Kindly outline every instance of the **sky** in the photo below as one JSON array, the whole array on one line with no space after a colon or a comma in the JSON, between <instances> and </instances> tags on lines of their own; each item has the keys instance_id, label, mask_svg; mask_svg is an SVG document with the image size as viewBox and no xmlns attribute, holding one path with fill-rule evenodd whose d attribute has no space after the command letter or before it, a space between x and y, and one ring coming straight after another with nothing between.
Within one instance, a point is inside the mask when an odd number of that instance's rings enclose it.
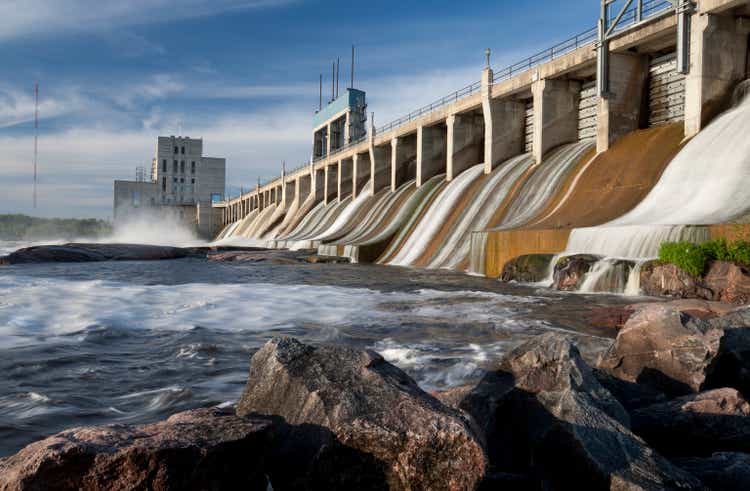
<instances>
[{"instance_id":1,"label":"sky","mask_svg":"<svg viewBox=\"0 0 750 491\"><path fill-rule=\"evenodd\" d=\"M231 194L253 187L257 179L278 176L282 160L292 169L309 160L311 149L311 121L318 104L318 76L324 75L324 94L330 94L331 62L341 57L341 88L349 85L351 46L356 45L355 87L367 92L368 107L379 126L480 79L485 47L492 50L492 68L500 69L595 25L600 0L558 1L455 0L347 2L332 0L3 0L0 4L0 213L24 213L41 216L110 218L112 214L112 192L114 179L134 179L137 166L150 167L158 136L178 134L204 139L204 155L227 158L227 185ZM32 208L35 82L40 84L38 208Z\"/></svg>"}]
</instances>

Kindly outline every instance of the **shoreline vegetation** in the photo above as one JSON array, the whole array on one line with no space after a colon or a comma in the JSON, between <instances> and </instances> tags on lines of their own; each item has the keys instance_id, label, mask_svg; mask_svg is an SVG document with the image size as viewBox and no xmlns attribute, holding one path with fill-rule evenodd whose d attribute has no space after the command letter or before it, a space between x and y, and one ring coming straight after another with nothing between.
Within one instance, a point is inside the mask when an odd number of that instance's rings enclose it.
<instances>
[{"instance_id":1,"label":"shoreline vegetation","mask_svg":"<svg viewBox=\"0 0 750 491\"><path fill-rule=\"evenodd\" d=\"M0 240L12 241L29 240L33 241L42 240L71 240L83 238L95 239L110 235L113 231L112 226L108 221L93 218L87 219L43 218L19 214L5 214L0 216Z\"/></svg>"}]
</instances>

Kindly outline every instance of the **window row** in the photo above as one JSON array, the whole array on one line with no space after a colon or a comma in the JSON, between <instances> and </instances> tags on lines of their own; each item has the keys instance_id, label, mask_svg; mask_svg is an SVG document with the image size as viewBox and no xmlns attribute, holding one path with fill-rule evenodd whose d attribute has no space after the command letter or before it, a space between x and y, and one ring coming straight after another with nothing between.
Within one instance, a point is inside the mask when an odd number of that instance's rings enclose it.
<instances>
[{"instance_id":1,"label":"window row","mask_svg":"<svg viewBox=\"0 0 750 491\"><path fill-rule=\"evenodd\" d=\"M179 172L185 173L185 166L186 162L183 160L179 162ZM162 172L166 174L168 165L166 159L162 159ZM173 173L178 173L178 160L173 160ZM192 160L190 168L191 174L195 174L196 166L196 162Z\"/></svg>"}]
</instances>

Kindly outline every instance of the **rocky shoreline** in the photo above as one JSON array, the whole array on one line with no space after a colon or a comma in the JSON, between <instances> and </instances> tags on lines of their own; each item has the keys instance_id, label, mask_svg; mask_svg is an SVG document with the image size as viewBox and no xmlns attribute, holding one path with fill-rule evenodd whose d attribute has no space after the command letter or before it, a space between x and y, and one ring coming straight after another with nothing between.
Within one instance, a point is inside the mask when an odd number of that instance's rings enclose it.
<instances>
[{"instance_id":1,"label":"rocky shoreline","mask_svg":"<svg viewBox=\"0 0 750 491\"><path fill-rule=\"evenodd\" d=\"M750 489L750 324L750 311L682 301L634 306L618 335L597 363L587 365L569 336L557 333L543 334L513 349L475 386L427 394L407 375L374 352L336 346L308 346L292 338L274 338L252 356L246 388L234 410L211 408L183 412L156 424L73 428L27 446L15 455L0 460L0 490L65 489L268 489L387 489L406 490L429 489Z\"/></svg>"}]
</instances>

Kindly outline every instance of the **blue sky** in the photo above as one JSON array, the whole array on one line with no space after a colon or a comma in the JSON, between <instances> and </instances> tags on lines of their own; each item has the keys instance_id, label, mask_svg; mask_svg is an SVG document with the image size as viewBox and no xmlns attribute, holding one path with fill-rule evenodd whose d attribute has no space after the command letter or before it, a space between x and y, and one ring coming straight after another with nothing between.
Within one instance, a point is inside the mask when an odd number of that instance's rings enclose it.
<instances>
[{"instance_id":1,"label":"blue sky","mask_svg":"<svg viewBox=\"0 0 750 491\"><path fill-rule=\"evenodd\" d=\"M233 190L278 173L282 159L294 168L310 157L310 120L318 102L318 75L322 72L329 91L331 62L341 56L341 87L348 85L350 46L357 45L356 87L367 92L369 108L379 125L479 79L486 46L493 49L493 67L500 68L595 25L600 0L560 1L496 1L362 2L285 0L4 0L0 5L0 50L3 64L0 91L0 213L20 212L48 216L108 218L111 214L113 179L133 179L136 166L149 166L158 136L178 133L203 138L207 155L227 158L228 184ZM40 83L39 209L31 208L31 167L33 147L33 84Z\"/></svg>"}]
</instances>

